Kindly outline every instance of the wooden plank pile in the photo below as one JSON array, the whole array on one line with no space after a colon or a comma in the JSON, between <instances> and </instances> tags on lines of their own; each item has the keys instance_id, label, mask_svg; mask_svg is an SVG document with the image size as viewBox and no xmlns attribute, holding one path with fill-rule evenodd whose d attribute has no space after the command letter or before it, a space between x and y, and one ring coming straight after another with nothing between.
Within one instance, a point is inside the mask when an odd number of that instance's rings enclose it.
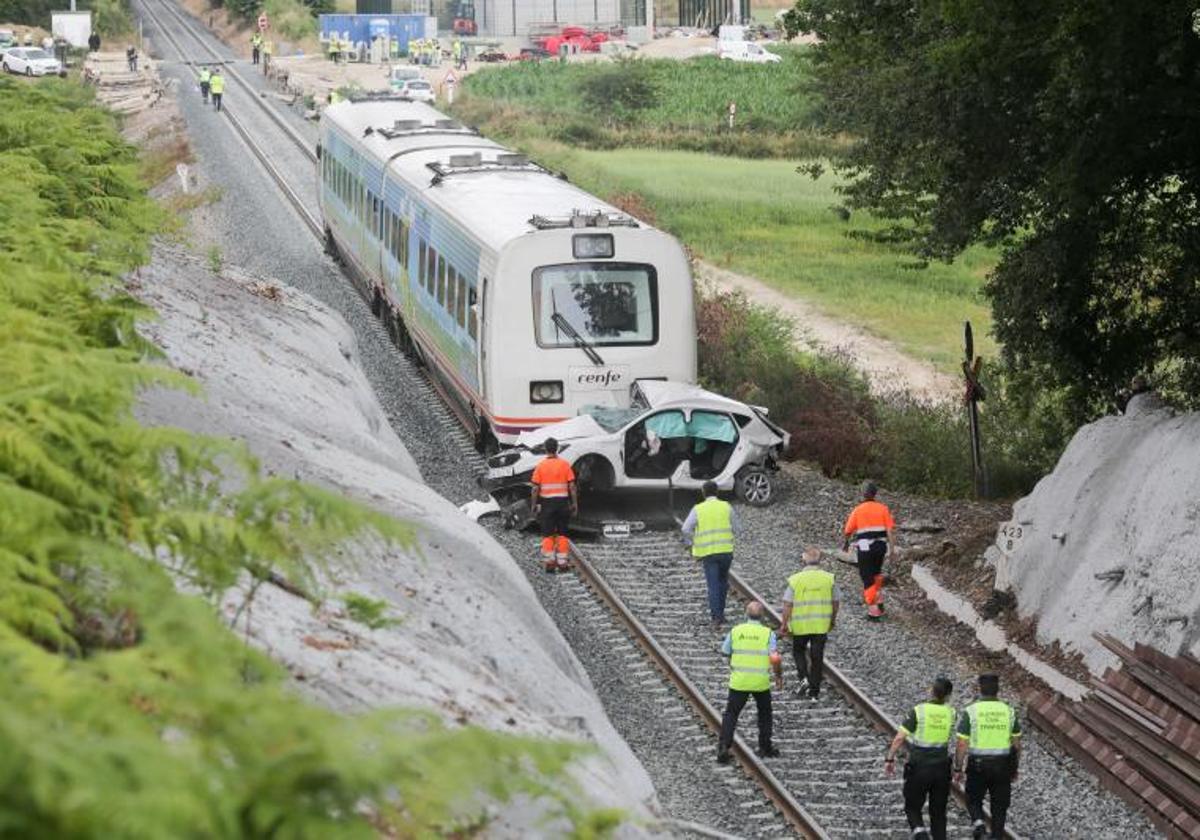
<instances>
[{"instance_id":1,"label":"wooden plank pile","mask_svg":"<svg viewBox=\"0 0 1200 840\"><path fill-rule=\"evenodd\" d=\"M1167 835L1174 838L1200 838L1200 661L1186 654L1173 657L1140 643L1130 648L1110 636L1097 634L1096 638L1122 661L1119 670L1108 669L1101 679L1091 678L1091 693L1078 703L1059 696L1033 690L1026 695L1031 722L1097 775L1103 785L1146 814Z\"/></svg>"},{"instance_id":2,"label":"wooden plank pile","mask_svg":"<svg viewBox=\"0 0 1200 840\"><path fill-rule=\"evenodd\" d=\"M164 93L154 62L144 55L139 56L137 72L130 72L125 54L121 52L96 52L89 54L84 64L83 79L97 88L97 100L110 109L119 113L128 114L139 112L157 103Z\"/></svg>"}]
</instances>

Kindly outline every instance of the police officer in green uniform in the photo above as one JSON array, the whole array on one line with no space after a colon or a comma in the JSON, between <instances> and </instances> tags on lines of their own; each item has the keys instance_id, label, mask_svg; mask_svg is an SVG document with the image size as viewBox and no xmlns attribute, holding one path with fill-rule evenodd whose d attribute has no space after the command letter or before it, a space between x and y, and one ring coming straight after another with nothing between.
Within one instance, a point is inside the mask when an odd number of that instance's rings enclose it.
<instances>
[{"instance_id":1,"label":"police officer in green uniform","mask_svg":"<svg viewBox=\"0 0 1200 840\"><path fill-rule=\"evenodd\" d=\"M764 610L762 604L752 600L746 607L747 620L733 627L723 641L721 652L730 657L729 695L723 717L717 759L718 763L726 764L731 761L730 751L740 713L751 696L755 700L757 715L759 755L766 757L777 757L780 753L772 744L771 673L773 669L777 690L783 690L782 672L777 653L777 641L775 633L761 623Z\"/></svg>"},{"instance_id":2,"label":"police officer in green uniform","mask_svg":"<svg viewBox=\"0 0 1200 840\"><path fill-rule=\"evenodd\" d=\"M1014 709L998 699L999 677L993 673L979 676L980 699L963 710L959 720L954 774L956 780L962 775L965 761L967 806L973 825L973 837L978 840L987 836L983 810L984 797L989 797L992 814L992 838L1003 838L1006 816L1011 797L1011 784L1017 779L1020 748L1021 725Z\"/></svg>"},{"instance_id":3,"label":"police officer in green uniform","mask_svg":"<svg viewBox=\"0 0 1200 840\"><path fill-rule=\"evenodd\" d=\"M908 757L904 770L903 792L906 816L913 838L925 837L934 840L947 840L947 808L951 779L951 756L950 747L954 734L954 710L948 702L953 686L946 677L938 677L931 687L931 699L914 707L899 728L885 759L885 773L890 777L894 775L895 757L902 745L908 744ZM927 798L929 803L929 829L924 826L922 811Z\"/></svg>"}]
</instances>

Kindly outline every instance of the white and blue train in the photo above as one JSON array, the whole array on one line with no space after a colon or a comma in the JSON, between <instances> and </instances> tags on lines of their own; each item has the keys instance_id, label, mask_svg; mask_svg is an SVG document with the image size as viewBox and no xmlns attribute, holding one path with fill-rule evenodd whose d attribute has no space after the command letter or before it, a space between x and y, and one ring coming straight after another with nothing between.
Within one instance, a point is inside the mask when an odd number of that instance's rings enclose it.
<instances>
[{"instance_id":1,"label":"white and blue train","mask_svg":"<svg viewBox=\"0 0 1200 840\"><path fill-rule=\"evenodd\" d=\"M427 365L481 445L512 444L519 433L572 416L584 405L628 406L632 384L639 379L695 380L696 340L692 282L686 254L674 238L621 212L549 171L421 103L379 96L343 102L325 109L320 124L320 198L329 249L339 257L399 343Z\"/></svg>"}]
</instances>

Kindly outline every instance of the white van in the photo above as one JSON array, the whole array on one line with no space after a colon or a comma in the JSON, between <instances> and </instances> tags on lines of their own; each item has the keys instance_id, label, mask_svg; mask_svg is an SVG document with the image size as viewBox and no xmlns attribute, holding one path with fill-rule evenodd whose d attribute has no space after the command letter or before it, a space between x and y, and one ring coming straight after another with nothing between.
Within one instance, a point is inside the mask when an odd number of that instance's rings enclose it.
<instances>
[{"instance_id":1,"label":"white van","mask_svg":"<svg viewBox=\"0 0 1200 840\"><path fill-rule=\"evenodd\" d=\"M404 87L406 82L410 81L419 80L423 78L419 68L411 66L396 65L391 68L389 76L390 86L393 91L401 91Z\"/></svg>"},{"instance_id":2,"label":"white van","mask_svg":"<svg viewBox=\"0 0 1200 840\"><path fill-rule=\"evenodd\" d=\"M783 61L781 56L763 49L759 44L752 42L719 40L717 50L719 58L742 62L759 63L775 63Z\"/></svg>"}]
</instances>

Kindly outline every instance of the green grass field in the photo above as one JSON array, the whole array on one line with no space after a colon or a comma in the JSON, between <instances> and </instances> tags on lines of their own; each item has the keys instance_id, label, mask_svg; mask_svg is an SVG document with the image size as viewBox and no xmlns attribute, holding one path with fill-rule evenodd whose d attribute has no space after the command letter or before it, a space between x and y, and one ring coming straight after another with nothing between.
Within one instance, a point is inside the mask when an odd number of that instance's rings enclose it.
<instances>
[{"instance_id":1,"label":"green grass field","mask_svg":"<svg viewBox=\"0 0 1200 840\"><path fill-rule=\"evenodd\" d=\"M586 151L548 143L534 150L539 158L563 169L582 187L608 198L626 192L640 195L657 216L657 224L678 236L700 257L725 268L756 277L787 294L813 302L831 315L861 323L873 333L891 340L916 357L929 359L945 370L955 369L961 356L962 320L971 319L977 336L977 352L993 356L997 348L987 335L991 322L989 309L980 291L985 275L995 262L993 253L972 247L953 264L932 263L924 269L912 267L914 258L895 247L850 236L850 232L878 229L882 224L861 213L844 222L830 209L838 203L835 175L827 174L816 181L795 171L796 163L776 160L749 160L694 153L633 149Z\"/></svg>"}]
</instances>

